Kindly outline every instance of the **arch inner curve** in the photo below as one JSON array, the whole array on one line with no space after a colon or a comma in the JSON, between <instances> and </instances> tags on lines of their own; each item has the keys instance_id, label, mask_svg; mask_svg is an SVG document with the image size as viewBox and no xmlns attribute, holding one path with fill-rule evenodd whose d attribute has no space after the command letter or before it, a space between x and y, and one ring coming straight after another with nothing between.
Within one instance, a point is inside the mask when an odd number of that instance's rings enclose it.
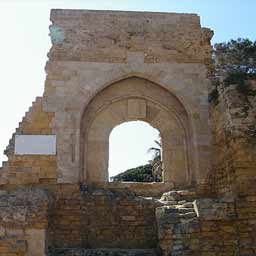
<instances>
[{"instance_id":1,"label":"arch inner curve","mask_svg":"<svg viewBox=\"0 0 256 256\"><path fill-rule=\"evenodd\" d=\"M130 121L117 126L112 130L109 139L109 164L108 168L109 180L111 182L121 181L126 182L161 182L163 165L161 163L162 148L161 147L161 136L160 132L149 124L143 121ZM138 172L133 171L136 167ZM152 168L152 164L154 164L154 168Z\"/></svg>"},{"instance_id":2,"label":"arch inner curve","mask_svg":"<svg viewBox=\"0 0 256 256\"><path fill-rule=\"evenodd\" d=\"M108 182L109 146L109 136L114 127L125 122L138 120L146 122L156 129L161 133L163 151L163 166L164 164L163 182L168 183L174 183L178 185L184 185L190 183L194 178L194 171L192 163L193 155L191 137L192 139L188 116L183 106L177 98L165 89L158 85L147 80L135 77L132 77L113 84L104 89L95 96L88 105L83 115L81 125L81 181L90 184L104 183Z\"/></svg>"}]
</instances>

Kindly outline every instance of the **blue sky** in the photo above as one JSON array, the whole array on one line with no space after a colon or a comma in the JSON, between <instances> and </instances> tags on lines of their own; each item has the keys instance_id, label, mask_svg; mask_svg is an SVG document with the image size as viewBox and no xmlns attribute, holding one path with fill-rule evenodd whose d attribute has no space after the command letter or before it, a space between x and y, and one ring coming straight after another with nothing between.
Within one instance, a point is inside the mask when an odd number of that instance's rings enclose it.
<instances>
[{"instance_id":1,"label":"blue sky","mask_svg":"<svg viewBox=\"0 0 256 256\"><path fill-rule=\"evenodd\" d=\"M50 41L48 36L49 16L51 8L87 9L101 9L174 12L191 13L198 13L201 17L201 24L214 30L215 34L212 43L221 42L240 37L245 38L256 39L256 20L255 16L256 4L256 0L153 0L81 0L65 0L61 1L35 0L0 0L0 19L1 29L0 52L0 66L1 70L0 83L0 114L1 118L0 127L0 162L5 159L2 153L9 139L20 121L36 96L41 96L43 92L45 76L44 68L50 46ZM118 141L117 145L112 144L113 152L119 152L118 147L126 145L126 155L131 156L126 164L124 160L111 162L112 169L121 171L146 161L150 156L145 154L145 150L149 145L144 141L153 141L158 133L149 129L141 133L147 136L140 141L131 139L139 132L140 127L135 130L135 134L127 135L127 131L131 131L131 127L125 126L123 133L119 127L115 131L117 139L113 138L110 142ZM130 155L134 150L134 142L140 150L135 151L135 156ZM121 159L119 156L114 159ZM126 138L126 142L122 140Z\"/></svg>"}]
</instances>

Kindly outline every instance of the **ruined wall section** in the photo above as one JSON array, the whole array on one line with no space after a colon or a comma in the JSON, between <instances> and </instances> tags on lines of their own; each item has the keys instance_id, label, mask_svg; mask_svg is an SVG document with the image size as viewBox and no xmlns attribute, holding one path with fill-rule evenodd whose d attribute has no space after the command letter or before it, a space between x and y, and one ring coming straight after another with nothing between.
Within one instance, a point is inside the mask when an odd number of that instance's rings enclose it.
<instances>
[{"instance_id":1,"label":"ruined wall section","mask_svg":"<svg viewBox=\"0 0 256 256\"><path fill-rule=\"evenodd\" d=\"M244 247L245 245L244 241L240 241L238 225L235 221L236 217L234 202L231 198L196 198L197 194L187 191L171 191L162 195L161 200L165 200L170 205L157 208L156 213L158 228L159 245L164 256L173 255L182 255L186 256L197 255L221 255L225 256L232 255L248 255L246 254L240 254L240 247ZM191 199L191 193L193 196Z\"/></svg>"},{"instance_id":2,"label":"ruined wall section","mask_svg":"<svg viewBox=\"0 0 256 256\"><path fill-rule=\"evenodd\" d=\"M156 215L158 227L159 248L160 246L163 255L182 255L186 256L197 255L208 255L229 256L237 255L241 256L256 255L255 245L256 241L255 234L256 230L255 219L255 196L235 198L229 196L225 196L213 198L198 198L198 195L190 192L192 191L171 191L163 194L161 200L166 201L167 205L156 209Z\"/></svg>"},{"instance_id":3,"label":"ruined wall section","mask_svg":"<svg viewBox=\"0 0 256 256\"><path fill-rule=\"evenodd\" d=\"M217 91L211 94L211 116L213 127L213 134L215 150L215 160L212 172L209 176L209 188L212 187L212 193L218 196L233 198L234 202L235 217L232 223L232 228L236 227L236 238L238 247L237 250L238 255L253 255L256 253L255 249L256 217L256 189L255 185L256 163L256 85L255 80L245 81L243 85L233 84L227 85L224 81L225 76L217 87Z\"/></svg>"},{"instance_id":4,"label":"ruined wall section","mask_svg":"<svg viewBox=\"0 0 256 256\"><path fill-rule=\"evenodd\" d=\"M127 61L127 51L140 51L144 52L145 58L145 63L178 62L187 63L201 63L209 61L211 53L211 47L209 41L213 33L208 29L201 29L199 16L195 14L157 13L148 13L112 11L64 10L53 10L51 13L51 20L53 24L50 27L53 46L49 54L50 61L85 61L96 62L123 63ZM79 34L77 30L73 28L79 28Z\"/></svg>"},{"instance_id":5,"label":"ruined wall section","mask_svg":"<svg viewBox=\"0 0 256 256\"><path fill-rule=\"evenodd\" d=\"M193 140L196 153L195 163L199 179L204 180L203 175L210 166L210 139L208 119L207 86L209 82L207 78L207 65L211 57L211 51L210 40L213 33L209 30L201 28L199 16L191 14L124 12L75 10L52 10L50 32L53 45L49 53L49 61L46 66L47 75L43 106L44 111L55 111L55 116L52 123L58 137L57 147L58 153L58 183L74 183L81 179L80 153L81 127L81 118L89 102L101 91L105 88L120 80L135 77L143 78L159 85L166 89L179 99L189 113L194 136Z\"/></svg>"},{"instance_id":6,"label":"ruined wall section","mask_svg":"<svg viewBox=\"0 0 256 256\"><path fill-rule=\"evenodd\" d=\"M213 131L213 135L215 150L215 155L216 159L213 171L209 176L209 181L213 186L217 194L222 195L233 195L235 196L244 194L255 193L255 186L256 152L256 83L252 79L251 81L247 81L248 85L244 91L239 90L239 85L236 84L225 86L224 82L221 82L217 89L217 93L212 100L211 108L210 108Z\"/></svg>"},{"instance_id":7,"label":"ruined wall section","mask_svg":"<svg viewBox=\"0 0 256 256\"><path fill-rule=\"evenodd\" d=\"M45 179L49 181L52 179L56 179L56 156L28 155L15 155L15 135L48 135L53 134L51 126L51 122L55 114L51 112L44 112L42 108L42 97L37 97L33 103L29 110L25 115L19 125L9 142L9 144L6 148L5 153L8 158L8 161L4 162L1 169L0 180L0 185L11 185L30 184L39 183L39 181Z\"/></svg>"},{"instance_id":8,"label":"ruined wall section","mask_svg":"<svg viewBox=\"0 0 256 256\"><path fill-rule=\"evenodd\" d=\"M59 189L54 193L56 198L49 222L48 238L49 244L49 249L54 251L60 248L66 249L69 248L85 248L90 249L103 248L142 249L157 248L157 231L155 215L155 207L162 205L157 200L150 198L137 197L132 193L127 190L103 189L97 189L89 190L85 187L80 189L79 186L70 185L66 185Z\"/></svg>"},{"instance_id":9,"label":"ruined wall section","mask_svg":"<svg viewBox=\"0 0 256 256\"><path fill-rule=\"evenodd\" d=\"M20 189L13 191L0 191L0 209L1 207L0 216L0 256L31 256L35 255L40 256L45 256L45 252L47 248L46 236L46 232L48 225L48 219L52 203L52 199L48 192L42 189L30 189L26 188L24 189Z\"/></svg>"},{"instance_id":10,"label":"ruined wall section","mask_svg":"<svg viewBox=\"0 0 256 256\"><path fill-rule=\"evenodd\" d=\"M80 153L81 131L81 118L88 104L92 98L105 88L120 80L136 77L148 80L166 89L178 99L187 111L193 136L192 140L195 153L194 162L198 182L204 182L205 175L211 164L211 149L207 95L207 88L209 84L208 73L208 67L211 57L211 49L210 40L213 33L209 29L201 28L199 16L192 14L125 12L77 10L52 10L51 17L50 35L53 45L48 55L49 59L46 65L46 72L45 91L38 108L34 107L35 113L29 121L23 120L21 134L36 135L54 134L57 138L57 156L35 156L31 155L17 156L10 153L9 161L5 166L0 178L1 184L75 183L84 182L81 178L81 157ZM38 127L43 122L45 127Z\"/></svg>"}]
</instances>

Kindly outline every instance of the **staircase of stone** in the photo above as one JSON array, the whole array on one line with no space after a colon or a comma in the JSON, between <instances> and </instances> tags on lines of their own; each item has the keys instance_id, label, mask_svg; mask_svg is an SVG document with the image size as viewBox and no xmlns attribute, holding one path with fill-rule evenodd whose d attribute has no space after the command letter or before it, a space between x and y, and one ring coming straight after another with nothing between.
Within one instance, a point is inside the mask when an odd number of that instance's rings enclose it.
<instances>
[{"instance_id":1,"label":"staircase of stone","mask_svg":"<svg viewBox=\"0 0 256 256\"><path fill-rule=\"evenodd\" d=\"M4 154L9 157L10 155L14 154L15 136L16 135L21 134L22 130L22 126L23 122L28 121L30 118L34 108L40 104L41 104L42 100L42 97L36 97L35 101L33 101L32 105L29 109L25 114L20 123L19 121L19 125L18 128L16 128L14 133L13 133L8 145L4 151ZM6 178L8 171L8 161L4 161L3 161L1 166L0 164L0 185L5 183L7 178Z\"/></svg>"},{"instance_id":2,"label":"staircase of stone","mask_svg":"<svg viewBox=\"0 0 256 256\"><path fill-rule=\"evenodd\" d=\"M34 107L38 106L42 101L42 97L36 97L35 101L33 101L31 106L30 106L28 111L25 113L24 117L23 117L21 122L19 122L18 128L16 128L14 133L12 135L11 140L10 138L9 143L4 152L4 154L8 156L14 153L14 145L15 135L21 134L22 128L22 123L30 119L30 117L33 111Z\"/></svg>"},{"instance_id":3,"label":"staircase of stone","mask_svg":"<svg viewBox=\"0 0 256 256\"><path fill-rule=\"evenodd\" d=\"M116 248L108 249L103 248L97 249L87 249L68 248L64 249L55 249L47 254L49 255L47 256L154 256L158 255L155 249L117 249Z\"/></svg>"},{"instance_id":4,"label":"staircase of stone","mask_svg":"<svg viewBox=\"0 0 256 256\"><path fill-rule=\"evenodd\" d=\"M191 191L181 190L183 191L171 191L163 194L160 200L165 206L157 208L156 213L157 220L158 224L158 231L159 245L162 251L163 255L173 255L178 256L189 255L189 247L191 244L191 233L199 231L198 211L194 200L196 196L195 192Z\"/></svg>"},{"instance_id":5,"label":"staircase of stone","mask_svg":"<svg viewBox=\"0 0 256 256\"><path fill-rule=\"evenodd\" d=\"M16 128L14 133L13 133L8 145L4 151L4 154L8 157L14 154L15 146L15 135L21 134L22 132L22 126L23 122L27 121L30 119L34 108L40 104L41 104L42 100L42 97L36 97L35 101L33 101L32 105L29 109L25 114L20 123L19 121L19 125L18 128ZM7 182L8 178L8 167L9 163L8 161L3 161L1 166L0 164L0 185L4 184Z\"/></svg>"},{"instance_id":6,"label":"staircase of stone","mask_svg":"<svg viewBox=\"0 0 256 256\"><path fill-rule=\"evenodd\" d=\"M7 176L6 178L8 167L8 161L4 161L3 160L2 165L0 168L0 185L5 184L7 180Z\"/></svg>"}]
</instances>

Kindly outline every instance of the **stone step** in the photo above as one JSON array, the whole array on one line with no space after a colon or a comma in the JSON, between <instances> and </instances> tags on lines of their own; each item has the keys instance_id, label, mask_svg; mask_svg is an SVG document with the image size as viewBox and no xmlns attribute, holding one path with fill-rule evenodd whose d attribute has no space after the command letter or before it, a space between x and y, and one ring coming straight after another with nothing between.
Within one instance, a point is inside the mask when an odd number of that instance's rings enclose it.
<instances>
[{"instance_id":1,"label":"stone step","mask_svg":"<svg viewBox=\"0 0 256 256\"><path fill-rule=\"evenodd\" d=\"M186 219L190 219L191 217L191 219L197 217L197 214L194 212L187 212L189 213L180 214L179 216L182 218Z\"/></svg>"},{"instance_id":2,"label":"stone step","mask_svg":"<svg viewBox=\"0 0 256 256\"><path fill-rule=\"evenodd\" d=\"M161 201L191 201L195 199L196 197L196 193L195 191L183 190L172 190L174 191L170 191L163 194L161 198Z\"/></svg>"},{"instance_id":3,"label":"stone step","mask_svg":"<svg viewBox=\"0 0 256 256\"><path fill-rule=\"evenodd\" d=\"M155 256L159 255L156 250L157 249L122 249L110 248L104 249L106 248L94 249L74 248L58 248L56 249L52 249L51 252L48 252L48 256Z\"/></svg>"},{"instance_id":4,"label":"stone step","mask_svg":"<svg viewBox=\"0 0 256 256\"><path fill-rule=\"evenodd\" d=\"M173 214L175 213L180 214L191 213L195 213L194 208L185 208L179 207L181 208L173 207L168 207L170 208L166 209L166 213Z\"/></svg>"},{"instance_id":5,"label":"stone step","mask_svg":"<svg viewBox=\"0 0 256 256\"><path fill-rule=\"evenodd\" d=\"M164 205L170 205L171 206L179 204L178 203L178 201L165 201L159 200L160 203Z\"/></svg>"},{"instance_id":6,"label":"stone step","mask_svg":"<svg viewBox=\"0 0 256 256\"><path fill-rule=\"evenodd\" d=\"M187 208L194 208L194 206L193 202L187 202L183 204L178 206L178 207Z\"/></svg>"},{"instance_id":7,"label":"stone step","mask_svg":"<svg viewBox=\"0 0 256 256\"><path fill-rule=\"evenodd\" d=\"M177 208L179 213L187 213L191 212L194 213L194 208L187 208L179 207L181 208Z\"/></svg>"}]
</instances>

